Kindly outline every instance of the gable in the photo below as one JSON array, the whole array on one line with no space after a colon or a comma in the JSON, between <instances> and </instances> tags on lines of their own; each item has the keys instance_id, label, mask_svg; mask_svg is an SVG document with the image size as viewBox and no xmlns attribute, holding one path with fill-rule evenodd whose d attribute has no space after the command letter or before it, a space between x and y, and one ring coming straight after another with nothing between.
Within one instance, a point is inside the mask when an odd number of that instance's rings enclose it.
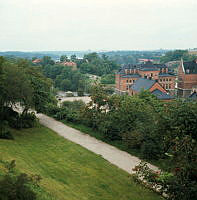
<instances>
[{"instance_id":1,"label":"gable","mask_svg":"<svg viewBox=\"0 0 197 200\"><path fill-rule=\"evenodd\" d=\"M158 82L155 82L149 90L151 92L155 91L153 90L158 90L164 93L168 93L167 92Z\"/></svg>"}]
</instances>

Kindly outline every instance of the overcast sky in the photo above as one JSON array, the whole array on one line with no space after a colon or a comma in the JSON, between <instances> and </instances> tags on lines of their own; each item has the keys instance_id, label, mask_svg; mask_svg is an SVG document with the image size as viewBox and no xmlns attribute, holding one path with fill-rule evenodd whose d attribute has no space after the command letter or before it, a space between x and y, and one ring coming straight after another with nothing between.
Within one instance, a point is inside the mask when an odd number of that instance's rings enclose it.
<instances>
[{"instance_id":1,"label":"overcast sky","mask_svg":"<svg viewBox=\"0 0 197 200\"><path fill-rule=\"evenodd\" d=\"M0 51L9 50L19 50L24 51L35 50L39 51L44 50L149 50L162 48L166 49L191 48L197 47L197 0L0 0Z\"/></svg>"}]
</instances>

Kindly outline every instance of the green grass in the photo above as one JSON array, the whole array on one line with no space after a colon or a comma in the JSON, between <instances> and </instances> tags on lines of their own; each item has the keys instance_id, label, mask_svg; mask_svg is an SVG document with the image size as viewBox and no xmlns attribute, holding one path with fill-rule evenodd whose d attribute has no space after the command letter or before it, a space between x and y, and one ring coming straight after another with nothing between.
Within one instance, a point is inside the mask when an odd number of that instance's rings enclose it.
<instances>
[{"instance_id":1,"label":"green grass","mask_svg":"<svg viewBox=\"0 0 197 200\"><path fill-rule=\"evenodd\" d=\"M157 166L162 169L167 171L170 165L170 161L166 159L154 160L143 159L143 158L142 154L138 151L134 149L128 148L126 144L122 141L115 140L113 141L110 140L105 137L104 134L101 133L93 129L82 124L79 124L68 122L64 120L61 121L61 122L84 133L85 133L102 141L112 145L116 147L121 150L125 151L134 156L136 156L145 161Z\"/></svg>"},{"instance_id":2,"label":"green grass","mask_svg":"<svg viewBox=\"0 0 197 200\"><path fill-rule=\"evenodd\" d=\"M41 186L41 190L39 193L39 200L46 200L50 199L61 200L157 200L162 199L159 195L134 183L129 176L129 174L111 164L99 156L85 149L78 145L66 140L47 128L42 126L36 128L21 130L19 131L13 130L15 140L0 140L0 158L7 161L16 160L16 169L29 174L38 174L42 176ZM2 167L0 163L0 171Z\"/></svg>"}]
</instances>

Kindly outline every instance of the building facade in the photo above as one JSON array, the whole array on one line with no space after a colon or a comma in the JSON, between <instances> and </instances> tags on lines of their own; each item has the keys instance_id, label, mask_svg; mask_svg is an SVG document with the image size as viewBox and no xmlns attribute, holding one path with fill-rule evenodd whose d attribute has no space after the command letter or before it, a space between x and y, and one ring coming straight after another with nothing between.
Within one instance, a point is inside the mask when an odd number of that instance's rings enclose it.
<instances>
[{"instance_id":1,"label":"building facade","mask_svg":"<svg viewBox=\"0 0 197 200\"><path fill-rule=\"evenodd\" d=\"M170 71L166 65L160 64L153 64L153 63L149 61L144 64L136 65L126 65L122 66L118 73L117 72L115 76L116 78L116 93L122 94L127 93L128 93L132 95L131 87L135 84L137 80L142 78L143 79L154 80L157 84L155 85L160 85L157 87L160 87L164 89L167 93L174 94L175 88L175 82L176 76ZM135 93L134 90L133 93Z\"/></svg>"},{"instance_id":2,"label":"building facade","mask_svg":"<svg viewBox=\"0 0 197 200\"><path fill-rule=\"evenodd\" d=\"M180 65L178 68L178 95L179 97L183 97L185 98L190 96L192 92L194 92L197 87L197 59L194 60L190 62L184 62L182 59Z\"/></svg>"}]
</instances>

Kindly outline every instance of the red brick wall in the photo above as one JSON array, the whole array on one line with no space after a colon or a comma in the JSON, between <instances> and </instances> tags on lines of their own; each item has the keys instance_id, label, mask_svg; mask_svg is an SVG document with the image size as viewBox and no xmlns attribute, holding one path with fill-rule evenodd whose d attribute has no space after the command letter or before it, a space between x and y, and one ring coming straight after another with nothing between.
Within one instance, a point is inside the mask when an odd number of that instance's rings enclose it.
<instances>
[{"instance_id":1,"label":"red brick wall","mask_svg":"<svg viewBox=\"0 0 197 200\"><path fill-rule=\"evenodd\" d=\"M175 81L176 77L172 77L170 76L168 77L159 77L158 81L160 85L164 88L168 90L174 90L175 88Z\"/></svg>"},{"instance_id":2,"label":"red brick wall","mask_svg":"<svg viewBox=\"0 0 197 200\"><path fill-rule=\"evenodd\" d=\"M157 80L158 78L159 71L143 71L139 70L139 73L142 77L143 79L146 75L149 79L149 77L153 77L152 78L153 80ZM152 76L151 75L152 73Z\"/></svg>"},{"instance_id":3,"label":"red brick wall","mask_svg":"<svg viewBox=\"0 0 197 200\"><path fill-rule=\"evenodd\" d=\"M131 85L133 85L133 83L139 78L120 78L120 89L118 90L127 91L128 91L128 87Z\"/></svg>"},{"instance_id":4,"label":"red brick wall","mask_svg":"<svg viewBox=\"0 0 197 200\"><path fill-rule=\"evenodd\" d=\"M197 85L197 74L186 74L184 73L181 65L180 65L178 69L178 88L185 89L192 89L193 86Z\"/></svg>"}]
</instances>

